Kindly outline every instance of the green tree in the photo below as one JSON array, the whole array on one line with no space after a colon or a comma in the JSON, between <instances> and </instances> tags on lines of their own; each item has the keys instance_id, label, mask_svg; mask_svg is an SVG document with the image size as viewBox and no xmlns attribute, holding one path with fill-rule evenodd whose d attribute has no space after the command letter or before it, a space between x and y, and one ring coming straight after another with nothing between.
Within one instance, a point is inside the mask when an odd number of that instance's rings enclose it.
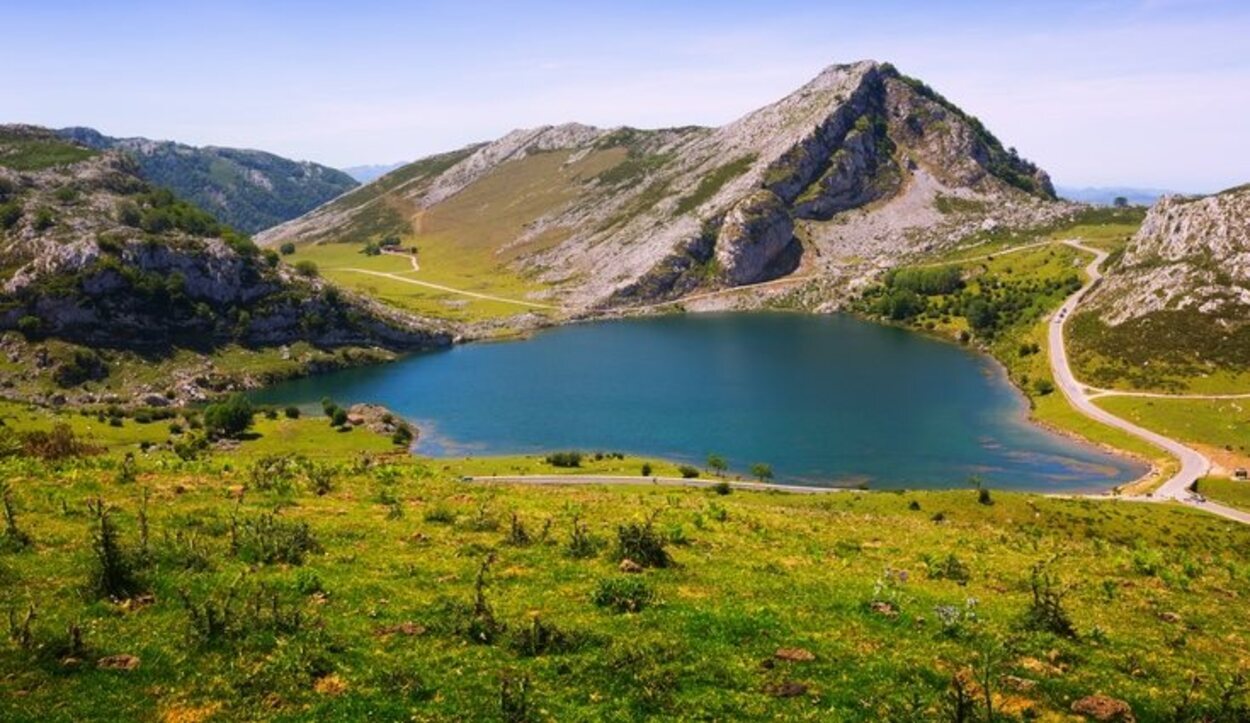
<instances>
[{"instance_id":1,"label":"green tree","mask_svg":"<svg viewBox=\"0 0 1250 723\"><path fill-rule=\"evenodd\" d=\"M773 479L774 475L771 465L764 463L758 463L751 466L751 474L756 477L758 481L762 483Z\"/></svg>"},{"instance_id":2,"label":"green tree","mask_svg":"<svg viewBox=\"0 0 1250 723\"><path fill-rule=\"evenodd\" d=\"M210 436L237 437L253 425L254 410L250 402L244 395L235 393L223 402L209 405L204 411L204 425Z\"/></svg>"},{"instance_id":3,"label":"green tree","mask_svg":"<svg viewBox=\"0 0 1250 723\"><path fill-rule=\"evenodd\" d=\"M727 462L723 456L714 453L707 456L707 466L716 476L723 476L728 468Z\"/></svg>"},{"instance_id":4,"label":"green tree","mask_svg":"<svg viewBox=\"0 0 1250 723\"><path fill-rule=\"evenodd\" d=\"M333 413L331 420L332 427L344 427L348 422L348 415L345 409L340 408L336 408Z\"/></svg>"},{"instance_id":5,"label":"green tree","mask_svg":"<svg viewBox=\"0 0 1250 723\"><path fill-rule=\"evenodd\" d=\"M279 250L280 254L285 256L294 254L296 250L295 244L291 242L285 242L279 246Z\"/></svg>"}]
</instances>

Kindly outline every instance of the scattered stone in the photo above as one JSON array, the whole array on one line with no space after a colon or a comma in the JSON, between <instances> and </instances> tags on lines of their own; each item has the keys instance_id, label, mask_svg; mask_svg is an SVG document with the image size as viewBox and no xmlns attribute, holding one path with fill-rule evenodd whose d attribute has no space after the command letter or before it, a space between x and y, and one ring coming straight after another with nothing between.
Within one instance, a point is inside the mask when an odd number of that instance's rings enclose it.
<instances>
[{"instance_id":1,"label":"scattered stone","mask_svg":"<svg viewBox=\"0 0 1250 723\"><path fill-rule=\"evenodd\" d=\"M140 664L140 659L136 656L125 654L109 656L101 658L97 661L97 666L102 669L111 670L132 671L138 668Z\"/></svg>"},{"instance_id":2,"label":"scattered stone","mask_svg":"<svg viewBox=\"0 0 1250 723\"><path fill-rule=\"evenodd\" d=\"M622 560L619 566L620 572L624 573L635 574L644 572L644 568L636 562L627 558Z\"/></svg>"},{"instance_id":3,"label":"scattered stone","mask_svg":"<svg viewBox=\"0 0 1250 723\"><path fill-rule=\"evenodd\" d=\"M805 649L796 647L784 647L779 649L774 653L774 657L780 660L795 662L808 662L813 661L817 658L813 653Z\"/></svg>"},{"instance_id":4,"label":"scattered stone","mask_svg":"<svg viewBox=\"0 0 1250 723\"><path fill-rule=\"evenodd\" d=\"M898 610L891 603L883 601L873 601L870 605L870 609L875 613L890 618L896 618L899 614Z\"/></svg>"},{"instance_id":5,"label":"scattered stone","mask_svg":"<svg viewBox=\"0 0 1250 723\"><path fill-rule=\"evenodd\" d=\"M808 686L804 683L793 681L783 681L776 683L770 683L764 686L764 692L775 697L782 698L789 698L798 697L806 694L808 690Z\"/></svg>"},{"instance_id":6,"label":"scattered stone","mask_svg":"<svg viewBox=\"0 0 1250 723\"><path fill-rule=\"evenodd\" d=\"M1162 621L1173 624L1180 623L1182 619L1180 615L1174 612L1164 612L1159 615L1159 617Z\"/></svg>"},{"instance_id":7,"label":"scattered stone","mask_svg":"<svg viewBox=\"0 0 1250 723\"><path fill-rule=\"evenodd\" d=\"M1074 702L1070 708L1073 712L1087 717L1097 721L1113 721L1119 723L1135 723L1136 719L1131 708L1127 702L1102 695L1092 695L1080 699Z\"/></svg>"},{"instance_id":8,"label":"scattered stone","mask_svg":"<svg viewBox=\"0 0 1250 723\"><path fill-rule=\"evenodd\" d=\"M1031 679L1019 677L1011 675L1006 675L1002 677L1001 682L1004 688L1019 692L1028 692L1033 690L1037 685L1037 681Z\"/></svg>"}]
</instances>

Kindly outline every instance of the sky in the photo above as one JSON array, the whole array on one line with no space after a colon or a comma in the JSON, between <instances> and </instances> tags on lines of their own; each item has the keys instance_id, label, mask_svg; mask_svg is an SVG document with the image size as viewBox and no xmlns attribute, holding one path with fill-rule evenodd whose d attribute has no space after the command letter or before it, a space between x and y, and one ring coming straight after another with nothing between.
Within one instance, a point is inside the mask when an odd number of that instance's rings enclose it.
<instances>
[{"instance_id":1,"label":"sky","mask_svg":"<svg viewBox=\"0 0 1250 723\"><path fill-rule=\"evenodd\" d=\"M784 96L830 64L869 58L892 62L980 118L1005 142L1050 172L1057 184L1075 186L1127 185L1206 193L1250 181L1250 6L1246 0L973 0L739 1L503 2L275 1L0 0L0 121L56 126L87 125L113 136L140 136L203 145L250 147L339 167L409 160L499 136L512 129L575 121L602 126L720 125Z\"/></svg>"}]
</instances>

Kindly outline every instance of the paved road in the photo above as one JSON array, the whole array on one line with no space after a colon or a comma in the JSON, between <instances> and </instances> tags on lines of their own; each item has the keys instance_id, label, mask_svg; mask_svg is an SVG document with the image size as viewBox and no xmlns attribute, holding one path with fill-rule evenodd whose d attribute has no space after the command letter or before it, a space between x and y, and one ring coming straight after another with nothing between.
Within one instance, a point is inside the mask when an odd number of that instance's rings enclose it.
<instances>
[{"instance_id":1,"label":"paved road","mask_svg":"<svg viewBox=\"0 0 1250 723\"><path fill-rule=\"evenodd\" d=\"M1094 254L1095 258L1085 269L1090 279L1085 285L1066 299L1051 319L1048 329L1048 348L1052 373L1058 387L1073 406L1086 416L1145 440L1175 456L1181 463L1180 469L1153 493L1154 500L1174 500L1239 522L1250 523L1250 514L1204 500L1190 491L1196 481L1207 474L1211 465L1205 456L1173 439L1149 430L1116 416L1094 404L1088 391L1074 376L1067 356L1064 334L1066 323L1079 303L1095 282L1102 278L1100 267L1108 256L1107 252L1069 240L1063 242L1081 251ZM1098 396L1106 396L1106 390L1100 390Z\"/></svg>"}]
</instances>

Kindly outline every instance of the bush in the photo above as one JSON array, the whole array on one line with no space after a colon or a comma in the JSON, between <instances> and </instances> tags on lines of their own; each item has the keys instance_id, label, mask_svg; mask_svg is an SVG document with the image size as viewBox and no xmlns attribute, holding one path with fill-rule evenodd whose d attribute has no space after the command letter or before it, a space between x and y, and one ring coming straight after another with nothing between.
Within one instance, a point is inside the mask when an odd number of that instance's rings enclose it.
<instances>
[{"instance_id":1,"label":"bush","mask_svg":"<svg viewBox=\"0 0 1250 723\"><path fill-rule=\"evenodd\" d=\"M574 451L551 453L544 460L552 466L564 468L573 468L580 467L583 456L582 453Z\"/></svg>"},{"instance_id":2,"label":"bush","mask_svg":"<svg viewBox=\"0 0 1250 723\"><path fill-rule=\"evenodd\" d=\"M616 560L628 559L644 567L664 568L672 564L672 560L665 548L666 541L663 536L654 529L654 514L644 523L632 523L618 527L617 538Z\"/></svg>"},{"instance_id":3,"label":"bush","mask_svg":"<svg viewBox=\"0 0 1250 723\"><path fill-rule=\"evenodd\" d=\"M296 263L294 267L297 274L307 278L316 278L319 274L319 270L317 264L310 260L305 259Z\"/></svg>"},{"instance_id":4,"label":"bush","mask_svg":"<svg viewBox=\"0 0 1250 723\"><path fill-rule=\"evenodd\" d=\"M699 477L700 473L698 469L690 465L680 465L679 470L682 477L686 479L694 479Z\"/></svg>"},{"instance_id":5,"label":"bush","mask_svg":"<svg viewBox=\"0 0 1250 723\"><path fill-rule=\"evenodd\" d=\"M951 580L962 586L967 584L970 579L970 573L966 564L958 557L954 553L950 553L944 558L935 560L927 556L925 560L928 569L928 576L933 579L944 579Z\"/></svg>"},{"instance_id":6,"label":"bush","mask_svg":"<svg viewBox=\"0 0 1250 723\"><path fill-rule=\"evenodd\" d=\"M713 489L716 494L724 496L732 493L732 485L727 481L721 481L713 485Z\"/></svg>"},{"instance_id":7,"label":"bush","mask_svg":"<svg viewBox=\"0 0 1250 723\"><path fill-rule=\"evenodd\" d=\"M98 499L89 503L88 508L92 517L91 542L94 565L91 575L90 589L99 597L117 600L129 599L142 590L139 580L134 559L121 545L118 532L112 520L110 509L102 500Z\"/></svg>"},{"instance_id":8,"label":"bush","mask_svg":"<svg viewBox=\"0 0 1250 723\"><path fill-rule=\"evenodd\" d=\"M294 254L296 250L295 244L291 242L285 242L279 246L279 250L280 254L285 256Z\"/></svg>"},{"instance_id":9,"label":"bush","mask_svg":"<svg viewBox=\"0 0 1250 723\"><path fill-rule=\"evenodd\" d=\"M295 406L287 406L284 410L284 414L286 418L291 419L299 419L301 415L300 409Z\"/></svg>"},{"instance_id":10,"label":"bush","mask_svg":"<svg viewBox=\"0 0 1250 723\"><path fill-rule=\"evenodd\" d=\"M345 409L339 408L335 408L331 417L331 426L338 428L345 427L348 423L348 415Z\"/></svg>"},{"instance_id":11,"label":"bush","mask_svg":"<svg viewBox=\"0 0 1250 723\"><path fill-rule=\"evenodd\" d=\"M322 548L306 522L288 522L268 513L264 513L254 518L240 519L236 516L231 519L231 547L234 554L240 559L253 564L279 564L302 565L307 554L322 552Z\"/></svg>"},{"instance_id":12,"label":"bush","mask_svg":"<svg viewBox=\"0 0 1250 723\"><path fill-rule=\"evenodd\" d=\"M250 402L244 395L236 393L223 402L209 405L204 412L204 427L211 436L236 437L251 427L253 423L254 411Z\"/></svg>"},{"instance_id":13,"label":"bush","mask_svg":"<svg viewBox=\"0 0 1250 723\"><path fill-rule=\"evenodd\" d=\"M579 517L573 516L569 542L565 548L565 555L577 559L583 559L595 557L604 544L602 540L589 532L588 526L581 522Z\"/></svg>"},{"instance_id":14,"label":"bush","mask_svg":"<svg viewBox=\"0 0 1250 723\"><path fill-rule=\"evenodd\" d=\"M1054 384L1049 380L1045 379L1039 379L1034 381L1033 388L1035 393L1039 396L1045 396L1054 392L1055 390Z\"/></svg>"},{"instance_id":15,"label":"bush","mask_svg":"<svg viewBox=\"0 0 1250 723\"><path fill-rule=\"evenodd\" d=\"M49 461L55 461L101 452L100 448L91 445L79 439L68 424L59 421L50 431L36 430L20 433L21 452L29 456Z\"/></svg>"},{"instance_id":16,"label":"bush","mask_svg":"<svg viewBox=\"0 0 1250 723\"><path fill-rule=\"evenodd\" d=\"M651 463L645 463L641 466L641 470L640 472L641 476L648 477L652 475L653 469Z\"/></svg>"},{"instance_id":17,"label":"bush","mask_svg":"<svg viewBox=\"0 0 1250 723\"><path fill-rule=\"evenodd\" d=\"M1040 561L1032 567L1030 577L1030 586L1032 594L1030 605L1025 615L1024 625L1027 629L1048 632L1062 637L1077 638L1076 630L1064 605L1064 600L1067 590L1061 584L1057 577L1050 572L1048 562Z\"/></svg>"},{"instance_id":18,"label":"bush","mask_svg":"<svg viewBox=\"0 0 1250 723\"><path fill-rule=\"evenodd\" d=\"M18 322L18 329L29 341L38 338L42 325L41 319L33 315L25 315L20 318Z\"/></svg>"},{"instance_id":19,"label":"bush","mask_svg":"<svg viewBox=\"0 0 1250 723\"><path fill-rule=\"evenodd\" d=\"M619 613L635 613L640 612L654 601L654 593L642 578L635 576L617 576L600 580L591 598L593 603L599 607L608 608Z\"/></svg>"}]
</instances>

